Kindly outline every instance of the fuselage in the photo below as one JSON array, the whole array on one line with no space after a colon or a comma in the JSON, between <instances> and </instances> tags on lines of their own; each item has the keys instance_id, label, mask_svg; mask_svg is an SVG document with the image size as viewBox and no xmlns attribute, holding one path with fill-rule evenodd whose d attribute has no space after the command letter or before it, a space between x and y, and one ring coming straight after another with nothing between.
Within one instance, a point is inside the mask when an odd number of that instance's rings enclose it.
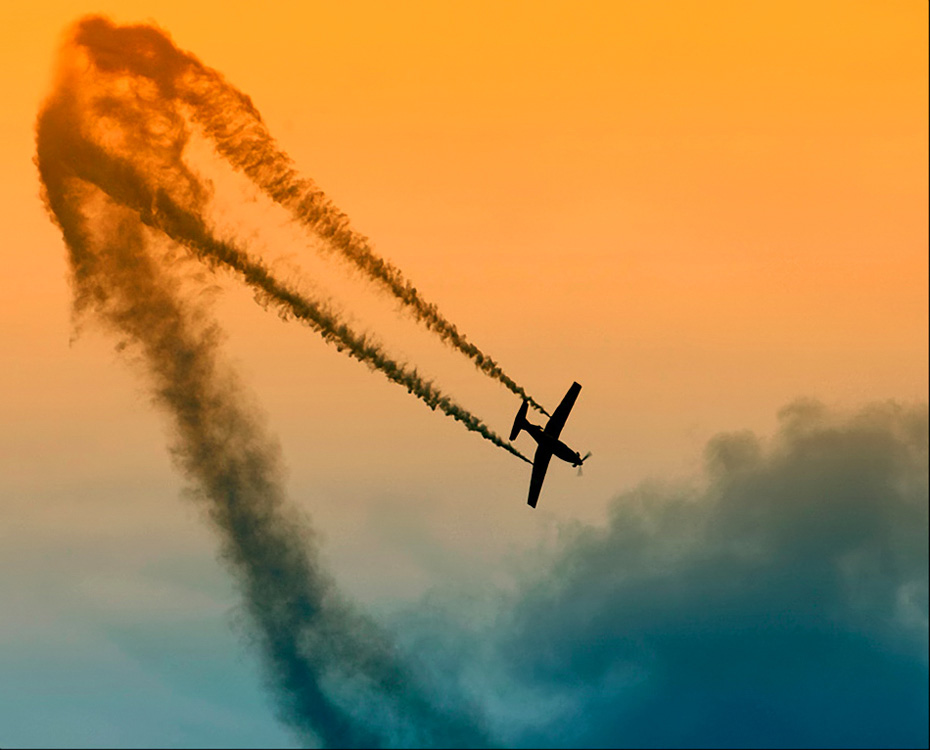
<instances>
[{"instance_id":1,"label":"fuselage","mask_svg":"<svg viewBox=\"0 0 930 750\"><path fill-rule=\"evenodd\" d=\"M579 453L570 449L567 445L560 440L545 433L544 428L526 421L523 426L523 429L530 434L533 439L540 445L551 451L553 455L574 466L578 466L582 464L582 459Z\"/></svg>"}]
</instances>

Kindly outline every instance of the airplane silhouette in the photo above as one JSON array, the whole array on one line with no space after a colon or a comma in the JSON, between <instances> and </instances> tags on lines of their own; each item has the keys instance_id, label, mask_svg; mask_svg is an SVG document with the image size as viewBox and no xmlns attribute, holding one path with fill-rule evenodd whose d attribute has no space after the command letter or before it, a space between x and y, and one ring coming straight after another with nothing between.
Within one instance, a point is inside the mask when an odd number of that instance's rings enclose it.
<instances>
[{"instance_id":1,"label":"airplane silhouette","mask_svg":"<svg viewBox=\"0 0 930 750\"><path fill-rule=\"evenodd\" d=\"M524 401L516 416L510 436L512 442L523 429L537 442L538 446L534 458L529 492L528 503L532 508L536 507L542 485L550 460L553 455L579 468L591 456L590 452L583 457L560 440L559 436L581 388L580 384L574 382L544 428L529 422L526 418L528 402Z\"/></svg>"}]
</instances>

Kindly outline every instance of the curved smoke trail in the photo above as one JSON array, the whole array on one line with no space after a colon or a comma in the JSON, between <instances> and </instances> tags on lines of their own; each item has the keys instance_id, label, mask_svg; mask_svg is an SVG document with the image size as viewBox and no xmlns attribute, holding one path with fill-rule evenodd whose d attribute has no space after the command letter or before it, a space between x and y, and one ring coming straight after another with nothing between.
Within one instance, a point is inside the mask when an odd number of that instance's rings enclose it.
<instances>
[{"instance_id":1,"label":"curved smoke trail","mask_svg":"<svg viewBox=\"0 0 930 750\"><path fill-rule=\"evenodd\" d=\"M297 319L315 329L324 339L408 390L433 410L438 410L527 463L532 463L494 431L416 372L390 357L371 337L355 333L335 312L322 303L291 288L236 243L215 238L201 216L210 190L180 157L190 135L176 101L144 87L125 90L126 76L104 64L93 77L87 74L60 86L62 95L39 122L39 154L48 163L53 150L59 162L76 177L96 186L118 203L136 211L144 223L158 229L208 263L232 269L269 304L275 306L283 316ZM93 29L110 23L95 17L79 24L76 40L84 39L87 26ZM79 41L70 52L82 56L89 52ZM99 59L99 49L86 59L91 63ZM134 53L144 56L145 49L137 46ZM182 208L193 205L195 212ZM160 32L153 38L164 40Z\"/></svg>"},{"instance_id":2,"label":"curved smoke trail","mask_svg":"<svg viewBox=\"0 0 930 750\"><path fill-rule=\"evenodd\" d=\"M284 719L306 740L338 747L400 745L476 746L489 742L482 722L462 700L442 701L415 666L400 660L387 634L347 605L320 564L309 531L285 504L277 446L267 437L254 411L245 405L235 376L219 357L219 328L190 284L188 256L235 271L270 305L316 329L323 337L490 440L497 436L416 374L389 359L377 345L356 334L323 306L290 289L235 243L215 239L202 217L209 195L204 183L179 159L189 135L185 118L172 103L138 80L130 81L93 66L82 43L66 44L56 86L37 119L37 159L44 199L67 244L77 312L89 311L141 353L156 401L170 413L174 426L172 450L175 463L195 485L221 535L223 555L239 581ZM78 24L76 39L109 23L91 18Z\"/></svg>"},{"instance_id":3,"label":"curved smoke trail","mask_svg":"<svg viewBox=\"0 0 930 750\"><path fill-rule=\"evenodd\" d=\"M544 414L549 414L491 358L470 342L440 312L435 304L428 303L397 267L375 253L366 237L352 229L347 215L339 210L311 179L299 176L289 156L277 145L250 99L226 81L220 73L206 66L192 54L179 50L163 32L150 26L116 26L101 17L84 22L75 37L97 69L115 75L152 82L158 97L186 106L188 115L233 167L246 175L274 201L289 211L296 220L325 241L324 245L336 251L403 304L410 313L443 341L467 356L481 372L500 382Z\"/></svg>"}]
</instances>

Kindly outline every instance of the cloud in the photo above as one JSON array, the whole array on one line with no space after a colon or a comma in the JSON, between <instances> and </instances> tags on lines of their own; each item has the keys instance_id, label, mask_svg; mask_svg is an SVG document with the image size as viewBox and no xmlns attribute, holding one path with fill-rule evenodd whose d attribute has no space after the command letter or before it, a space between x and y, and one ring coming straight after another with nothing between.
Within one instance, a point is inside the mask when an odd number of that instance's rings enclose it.
<instances>
[{"instance_id":1,"label":"cloud","mask_svg":"<svg viewBox=\"0 0 930 750\"><path fill-rule=\"evenodd\" d=\"M928 713L927 621L928 563L927 408L877 404L853 414L837 414L814 402L800 401L782 410L776 437L766 442L750 432L718 435L706 447L706 474L697 488L649 483L615 498L607 526L565 528L568 540L543 570L503 604L498 617L465 647L436 642L434 621L419 645L460 655L463 670L501 705L490 709L508 743L530 746L926 746Z\"/></svg>"}]
</instances>

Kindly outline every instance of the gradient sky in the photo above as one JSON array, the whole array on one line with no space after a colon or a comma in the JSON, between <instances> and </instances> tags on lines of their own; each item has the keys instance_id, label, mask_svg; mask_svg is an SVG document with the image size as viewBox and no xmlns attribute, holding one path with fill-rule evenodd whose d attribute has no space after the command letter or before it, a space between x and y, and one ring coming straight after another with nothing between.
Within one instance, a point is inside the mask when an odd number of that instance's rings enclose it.
<instances>
[{"instance_id":1,"label":"gradient sky","mask_svg":"<svg viewBox=\"0 0 930 750\"><path fill-rule=\"evenodd\" d=\"M816 398L843 412L873 401L926 402L928 382L927 4L923 3L625 3L299 4L38 2L7 9L0 56L4 103L0 116L0 220L4 226L0 366L0 744L265 744L287 742L241 632L235 589L215 559L216 545L199 509L188 502L165 449L166 420L153 408L137 371L91 323L74 335L64 245L41 205L34 158L34 118L50 85L57 45L66 26L86 12L104 12L120 22L154 21L251 97L283 147L424 294L538 399L552 408L574 378L585 386L563 437L594 456L579 481L567 467L553 466L536 514L525 508L527 467L418 404L402 391L326 346L313 334L258 309L249 293L223 278L215 307L228 335L227 348L282 444L293 502L313 516L331 570L347 592L376 611L396 612L431 590L512 585L512 571L561 543L572 524L610 523L612 498L649 478L676 479L700 473L706 443L720 431L776 432L778 409L799 397ZM318 271L343 305L503 434L512 422L516 399L419 332L362 283L317 260L260 206L242 203L235 180L217 173L218 190L230 192L228 216L279 262Z\"/></svg>"}]
</instances>

